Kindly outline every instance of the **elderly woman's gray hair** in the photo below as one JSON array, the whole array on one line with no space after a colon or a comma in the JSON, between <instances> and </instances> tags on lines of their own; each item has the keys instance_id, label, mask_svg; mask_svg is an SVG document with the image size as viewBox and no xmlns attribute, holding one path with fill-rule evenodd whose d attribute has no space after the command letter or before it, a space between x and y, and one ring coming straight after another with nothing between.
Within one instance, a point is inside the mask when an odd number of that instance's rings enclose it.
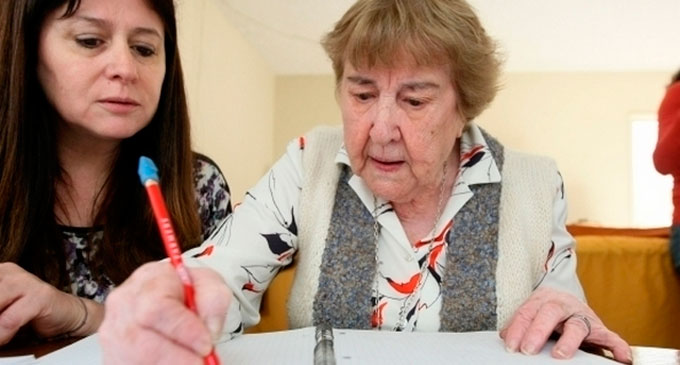
<instances>
[{"instance_id":1,"label":"elderly woman's gray hair","mask_svg":"<svg viewBox=\"0 0 680 365\"><path fill-rule=\"evenodd\" d=\"M480 114L494 98L498 89L498 80L501 64L496 49L496 44L487 34L471 6L463 0L358 0L345 14L335 26L333 30L324 37L322 44L332 61L337 83L341 81L345 62L349 62L356 67L393 66L398 62L409 61L425 66L448 64L451 70L451 77L459 99L458 107L464 121L470 121Z\"/></svg>"}]
</instances>

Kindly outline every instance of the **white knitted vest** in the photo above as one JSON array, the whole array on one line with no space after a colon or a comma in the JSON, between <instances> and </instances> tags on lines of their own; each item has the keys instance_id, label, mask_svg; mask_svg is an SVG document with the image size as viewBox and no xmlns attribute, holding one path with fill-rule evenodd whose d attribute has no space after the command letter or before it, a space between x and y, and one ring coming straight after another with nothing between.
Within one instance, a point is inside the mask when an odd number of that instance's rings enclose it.
<instances>
[{"instance_id":1,"label":"white knitted vest","mask_svg":"<svg viewBox=\"0 0 680 365\"><path fill-rule=\"evenodd\" d=\"M506 150L502 176L498 257L496 274L497 328L501 329L530 294L540 275L550 246L552 226L554 183L557 171L555 163L551 159ZM343 142L341 127L318 127L307 134L303 159L304 179L300 198L298 243L299 247L295 276L288 303L289 324L291 328L312 326L313 304L317 289L322 257L341 168L334 162L337 152Z\"/></svg>"}]
</instances>

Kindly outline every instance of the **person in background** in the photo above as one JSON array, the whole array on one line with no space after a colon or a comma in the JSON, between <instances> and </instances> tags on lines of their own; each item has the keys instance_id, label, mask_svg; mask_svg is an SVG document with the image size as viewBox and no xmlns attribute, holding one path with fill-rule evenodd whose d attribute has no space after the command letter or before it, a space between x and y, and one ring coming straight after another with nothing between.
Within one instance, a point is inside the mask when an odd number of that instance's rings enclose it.
<instances>
[{"instance_id":1,"label":"person in background","mask_svg":"<svg viewBox=\"0 0 680 365\"><path fill-rule=\"evenodd\" d=\"M88 335L96 331L103 317L103 302L112 288L143 263L164 257L163 247L145 192L137 174L138 158L143 154L157 161L161 174L161 184L183 250L197 245L211 233L231 210L229 188L217 166L207 158L191 151L190 128L177 43L173 0L11 0L0 2L0 282L0 346L13 339L12 345L40 338Z\"/></svg>"},{"instance_id":2,"label":"person in background","mask_svg":"<svg viewBox=\"0 0 680 365\"><path fill-rule=\"evenodd\" d=\"M472 8L464 0L358 0L322 41L336 74L336 93L343 120L342 128L321 127L290 143L286 152L209 241L185 254L193 269L200 318L184 308L182 286L168 262L146 264L110 295L100 335L104 358L108 364L166 363L199 364L210 348L211 335L236 334L258 322L262 294L280 269L296 261L295 276L288 303L289 325L295 328L327 323L334 327L396 331L468 331L499 330L508 351L536 354L554 333L560 338L551 350L555 358L570 358L584 341L611 350L618 361L631 362L631 350L624 340L608 329L586 303L575 270L574 239L565 231L566 201L561 177L553 160L511 151L474 122L496 95L500 67L495 44L487 35Z\"/></svg>"},{"instance_id":3,"label":"person in background","mask_svg":"<svg viewBox=\"0 0 680 365\"><path fill-rule=\"evenodd\" d=\"M660 174L668 174L672 176L674 181L672 196L674 209L672 221L670 244L670 251L672 260L676 271L680 273L680 70L678 70L672 78L658 111L658 119L659 125L658 140L653 155L653 159L655 167Z\"/></svg>"}]
</instances>

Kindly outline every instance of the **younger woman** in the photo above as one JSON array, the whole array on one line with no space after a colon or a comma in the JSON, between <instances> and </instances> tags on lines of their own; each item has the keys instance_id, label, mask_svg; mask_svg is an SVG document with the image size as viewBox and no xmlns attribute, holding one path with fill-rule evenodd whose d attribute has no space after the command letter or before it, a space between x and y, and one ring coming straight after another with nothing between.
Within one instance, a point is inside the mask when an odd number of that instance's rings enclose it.
<instances>
[{"instance_id":1,"label":"younger woman","mask_svg":"<svg viewBox=\"0 0 680 365\"><path fill-rule=\"evenodd\" d=\"M159 166L162 188L181 246L185 249L200 243L231 210L227 185L217 166L207 158L193 153L190 144L190 130L177 42L175 12L172 0L13 0L0 3L0 228L0 345L9 341L27 323L38 336L87 335L96 331L103 316L103 301L113 286L121 282L142 263L163 258L164 250L145 193L136 172L139 156L150 156Z\"/></svg>"}]
</instances>

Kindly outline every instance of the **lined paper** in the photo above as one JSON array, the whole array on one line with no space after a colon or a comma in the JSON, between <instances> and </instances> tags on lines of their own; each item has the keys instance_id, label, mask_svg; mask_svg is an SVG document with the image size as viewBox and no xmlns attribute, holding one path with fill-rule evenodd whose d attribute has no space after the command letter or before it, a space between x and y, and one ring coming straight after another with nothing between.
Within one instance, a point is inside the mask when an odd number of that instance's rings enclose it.
<instances>
[{"instance_id":1,"label":"lined paper","mask_svg":"<svg viewBox=\"0 0 680 365\"><path fill-rule=\"evenodd\" d=\"M517 365L530 364L555 364L612 365L617 363L608 359L580 351L569 361L553 359L550 354L554 342L548 343L539 354L532 356L507 352L498 332L478 332L456 333L430 332L390 332L343 330L335 330L335 351L337 364L378 364L393 365L421 363L446 364L472 364L476 365L491 364Z\"/></svg>"},{"instance_id":2,"label":"lined paper","mask_svg":"<svg viewBox=\"0 0 680 365\"><path fill-rule=\"evenodd\" d=\"M315 344L315 330L311 327L305 328L285 331L242 335L230 341L218 344L217 348L220 359L224 364L302 364L313 364L313 351Z\"/></svg>"}]
</instances>

